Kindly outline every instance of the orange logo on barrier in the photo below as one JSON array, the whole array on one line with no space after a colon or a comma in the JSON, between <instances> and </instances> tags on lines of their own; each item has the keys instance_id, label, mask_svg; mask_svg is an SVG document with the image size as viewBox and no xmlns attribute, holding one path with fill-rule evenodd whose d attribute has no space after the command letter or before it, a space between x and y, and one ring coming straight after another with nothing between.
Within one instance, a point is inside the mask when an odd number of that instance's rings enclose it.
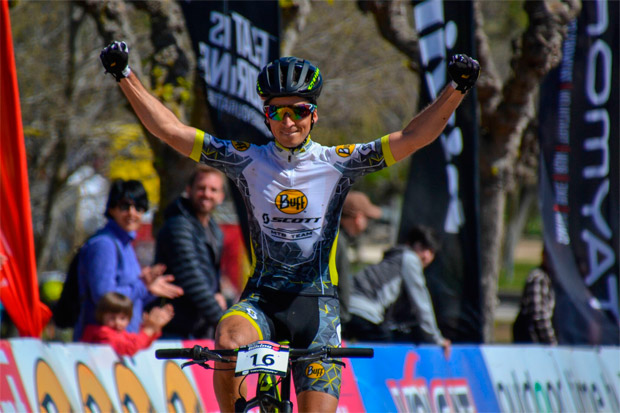
<instances>
[{"instance_id":1,"label":"orange logo on barrier","mask_svg":"<svg viewBox=\"0 0 620 413\"><path fill-rule=\"evenodd\" d=\"M167 361L164 368L165 384L165 392L168 412L197 412L206 410L202 406L191 384L179 366L175 363L171 361Z\"/></svg>"},{"instance_id":2,"label":"orange logo on barrier","mask_svg":"<svg viewBox=\"0 0 620 413\"><path fill-rule=\"evenodd\" d=\"M88 413L107 412L115 412L112 402L104 387L89 367L82 363L77 363L77 370L78 384L80 391L83 410Z\"/></svg>"},{"instance_id":3,"label":"orange logo on barrier","mask_svg":"<svg viewBox=\"0 0 620 413\"><path fill-rule=\"evenodd\" d=\"M43 360L38 360L35 370L35 378L38 407L41 412L68 412L72 410L70 402L57 376L48 364Z\"/></svg>"},{"instance_id":4,"label":"orange logo on barrier","mask_svg":"<svg viewBox=\"0 0 620 413\"><path fill-rule=\"evenodd\" d=\"M123 412L125 413L140 412L153 412L154 408L152 403L145 390L142 384L136 376L133 371L121 363L117 363L115 366L115 373L119 398Z\"/></svg>"},{"instance_id":5,"label":"orange logo on barrier","mask_svg":"<svg viewBox=\"0 0 620 413\"><path fill-rule=\"evenodd\" d=\"M305 194L298 190L292 189L281 191L276 197L275 202L277 208L282 212L288 214L296 214L303 211L306 207L308 202L307 198Z\"/></svg>"}]
</instances>

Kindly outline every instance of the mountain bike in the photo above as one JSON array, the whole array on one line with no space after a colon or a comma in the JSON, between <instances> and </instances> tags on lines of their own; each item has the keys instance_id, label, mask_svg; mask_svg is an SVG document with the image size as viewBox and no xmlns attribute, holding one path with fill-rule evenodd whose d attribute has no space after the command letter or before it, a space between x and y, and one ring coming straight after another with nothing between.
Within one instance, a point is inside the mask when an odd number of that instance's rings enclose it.
<instances>
[{"instance_id":1,"label":"mountain bike","mask_svg":"<svg viewBox=\"0 0 620 413\"><path fill-rule=\"evenodd\" d=\"M255 397L249 400L238 399L235 405L235 411L247 412L256 407L262 412L292 413L293 404L290 400L291 382L291 368L294 363L312 361L323 361L345 365L340 358L371 358L375 355L373 348L335 348L326 346L307 349L297 349L291 348L287 345L266 341L258 341L236 349L211 349L197 345L191 348L159 349L155 353L157 359L187 359L192 360L182 364L182 368L191 365L198 365L207 369L215 369L208 362L218 362L235 364L235 376L245 376L252 374L259 374Z\"/></svg>"}]
</instances>

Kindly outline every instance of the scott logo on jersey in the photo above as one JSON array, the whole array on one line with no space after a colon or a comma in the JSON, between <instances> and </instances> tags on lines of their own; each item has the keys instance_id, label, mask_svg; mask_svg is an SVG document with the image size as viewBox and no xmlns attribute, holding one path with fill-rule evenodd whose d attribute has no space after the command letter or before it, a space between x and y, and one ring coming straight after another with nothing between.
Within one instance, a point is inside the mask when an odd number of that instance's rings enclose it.
<instances>
[{"instance_id":1,"label":"scott logo on jersey","mask_svg":"<svg viewBox=\"0 0 620 413\"><path fill-rule=\"evenodd\" d=\"M308 201L306 195L301 192L301 191L293 189L285 190L281 192L276 196L275 201L276 207L282 212L288 214L296 214L303 211L307 206Z\"/></svg>"}]
</instances>

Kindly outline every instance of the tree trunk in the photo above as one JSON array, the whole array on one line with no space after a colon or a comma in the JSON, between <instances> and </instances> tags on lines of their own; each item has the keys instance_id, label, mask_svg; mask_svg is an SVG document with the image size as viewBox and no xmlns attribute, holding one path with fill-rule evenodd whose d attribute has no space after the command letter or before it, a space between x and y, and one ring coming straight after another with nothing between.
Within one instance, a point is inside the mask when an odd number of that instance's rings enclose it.
<instances>
[{"instance_id":1,"label":"tree trunk","mask_svg":"<svg viewBox=\"0 0 620 413\"><path fill-rule=\"evenodd\" d=\"M506 231L503 243L503 266L506 278L512 281L514 274L514 266L515 262L514 258L516 247L521 239L524 228L533 205L537 197L537 187L534 185L526 185L521 186L520 190L511 196L508 196L509 209L511 209L512 213L506 226Z\"/></svg>"},{"instance_id":2,"label":"tree trunk","mask_svg":"<svg viewBox=\"0 0 620 413\"><path fill-rule=\"evenodd\" d=\"M106 45L114 40L123 39L127 40L131 50L130 60L133 71L140 76L143 70L141 64L144 60L135 46L135 37L128 19L129 4L147 14L151 21L150 39L153 46L153 53L149 54L149 76L141 78L147 88L168 107L173 111L182 122L188 123L188 115L191 111L190 102L184 97L192 94L194 67L193 55L184 52L191 49L186 32L184 19L178 3L170 0L160 1L137 1L129 3L122 1L111 1L103 2L92 0L86 0L81 3L97 23L97 28ZM184 190L186 181L196 164L162 142L143 128L144 133L154 155L154 167L160 179L160 206L153 220L153 232L155 235L163 222L163 209ZM198 103L198 107L205 111L201 117L209 117L205 106Z\"/></svg>"}]
</instances>

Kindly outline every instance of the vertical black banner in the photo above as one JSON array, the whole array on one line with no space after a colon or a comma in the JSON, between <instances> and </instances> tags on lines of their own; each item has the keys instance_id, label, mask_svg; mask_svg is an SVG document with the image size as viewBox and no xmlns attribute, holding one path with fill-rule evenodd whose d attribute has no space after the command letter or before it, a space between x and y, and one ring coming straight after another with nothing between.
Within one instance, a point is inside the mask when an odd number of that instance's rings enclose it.
<instances>
[{"instance_id":1,"label":"vertical black banner","mask_svg":"<svg viewBox=\"0 0 620 413\"><path fill-rule=\"evenodd\" d=\"M541 90L540 115L540 192L545 244L549 251L555 279L557 297L555 320L559 341L563 344L620 344L618 287L619 265L619 165L620 161L619 132L619 23L619 2L615 0L583 1L581 16L570 24L568 36L563 47L563 59L559 67L549 74Z\"/></svg>"},{"instance_id":2,"label":"vertical black banner","mask_svg":"<svg viewBox=\"0 0 620 413\"><path fill-rule=\"evenodd\" d=\"M183 10L197 59L199 73L204 82L207 98L215 129L215 135L220 138L240 140L260 144L272 139L272 135L264 124L264 115L262 111L262 102L256 92L256 79L261 68L269 62L279 57L279 6L277 0L249 1L213 1L181 0L180 4Z\"/></svg>"},{"instance_id":3,"label":"vertical black banner","mask_svg":"<svg viewBox=\"0 0 620 413\"><path fill-rule=\"evenodd\" d=\"M400 234L401 242L413 224L432 226L441 235L442 249L434 261L426 270L428 287L432 295L439 327L445 336L455 342L483 342L483 321L481 312L478 185L478 136L476 118L476 96L474 88L457 111L440 137L432 144L413 155L407 188L405 193ZM454 1L429 0L414 2L414 20L420 39L421 63L425 96L420 105L424 106L437 97L450 80L447 70L447 61L453 54L462 53L475 57L473 38L473 6L471 1Z\"/></svg>"}]
</instances>

